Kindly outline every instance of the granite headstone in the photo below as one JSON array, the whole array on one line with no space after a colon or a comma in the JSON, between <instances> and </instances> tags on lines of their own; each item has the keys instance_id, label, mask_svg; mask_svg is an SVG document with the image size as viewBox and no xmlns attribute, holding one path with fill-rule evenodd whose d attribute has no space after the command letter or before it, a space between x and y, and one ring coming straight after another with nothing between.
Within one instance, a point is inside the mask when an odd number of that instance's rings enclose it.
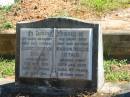
<instances>
[{"instance_id":1,"label":"granite headstone","mask_svg":"<svg viewBox=\"0 0 130 97\"><path fill-rule=\"evenodd\" d=\"M101 33L99 24L97 24L87 23L79 20L68 18L50 18L45 20L26 22L18 22L16 27L17 29L16 37L17 35L17 42L16 65L16 82L18 85L22 84L32 86L43 87L47 89L49 88L54 93L57 88L59 92L57 95L63 94L59 91L65 92L69 94L74 93L77 91L91 90L95 91L99 91L103 85L104 81L103 60L102 36L102 33Z\"/></svg>"}]
</instances>

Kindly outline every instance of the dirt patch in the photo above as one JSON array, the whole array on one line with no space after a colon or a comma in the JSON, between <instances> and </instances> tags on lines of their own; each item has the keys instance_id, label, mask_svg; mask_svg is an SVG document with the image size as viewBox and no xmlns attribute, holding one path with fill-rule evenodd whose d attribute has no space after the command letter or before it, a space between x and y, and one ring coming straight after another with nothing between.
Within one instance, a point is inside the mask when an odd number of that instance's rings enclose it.
<instances>
[{"instance_id":1,"label":"dirt patch","mask_svg":"<svg viewBox=\"0 0 130 97\"><path fill-rule=\"evenodd\" d=\"M9 11L6 16L8 20L12 22L13 24L17 24L15 23L19 21L32 20L37 20L44 19L50 17L61 16L74 17L82 19L93 19L98 17L93 13L95 12L91 11L85 7L81 6L75 2L74 2L75 0L70 1L66 0L21 0L21 2L20 3L15 5L10 13Z\"/></svg>"},{"instance_id":2,"label":"dirt patch","mask_svg":"<svg viewBox=\"0 0 130 97\"><path fill-rule=\"evenodd\" d=\"M120 71L126 71L130 73L130 64L126 64L128 65L120 65L122 66L116 65L111 65L111 68L113 72Z\"/></svg>"}]
</instances>

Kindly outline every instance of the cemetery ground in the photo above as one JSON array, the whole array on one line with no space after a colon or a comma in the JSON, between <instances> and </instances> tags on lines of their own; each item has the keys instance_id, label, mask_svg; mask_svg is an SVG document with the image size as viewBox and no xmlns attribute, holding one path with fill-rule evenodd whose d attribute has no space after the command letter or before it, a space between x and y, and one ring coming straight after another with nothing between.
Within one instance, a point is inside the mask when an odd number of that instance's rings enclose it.
<instances>
[{"instance_id":1,"label":"cemetery ground","mask_svg":"<svg viewBox=\"0 0 130 97\"><path fill-rule=\"evenodd\" d=\"M110 89L105 89L106 93L90 93L86 92L78 94L78 96L76 97L111 97L109 96L114 97L128 97L126 96L119 96L117 95L118 93L119 88L118 87L112 88L115 84L115 86L118 85L119 85L123 87L127 88L130 81L130 65L128 60L126 59L119 60L117 59L104 59L104 66L105 76L105 80L106 82L104 83L108 83L106 87ZM11 83L9 82L14 82L15 74L14 76L15 68L15 59L13 58L2 58L1 56L0 61L0 84ZM128 91L127 89L124 91L122 92ZM26 96L28 97L32 97L32 96ZM22 95L23 94L19 94L17 95ZM33 97L36 97L34 95ZM28 95L27 93L26 95ZM18 96L20 97L22 96ZM113 84L110 84L111 83ZM124 85L126 86L123 86Z\"/></svg>"}]
</instances>

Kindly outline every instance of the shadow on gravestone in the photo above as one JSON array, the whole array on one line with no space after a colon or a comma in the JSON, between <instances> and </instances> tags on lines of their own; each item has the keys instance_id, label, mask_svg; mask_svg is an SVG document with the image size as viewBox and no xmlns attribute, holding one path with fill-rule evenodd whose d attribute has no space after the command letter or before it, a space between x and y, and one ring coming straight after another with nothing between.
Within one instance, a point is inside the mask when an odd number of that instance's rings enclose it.
<instances>
[{"instance_id":1,"label":"shadow on gravestone","mask_svg":"<svg viewBox=\"0 0 130 97\"><path fill-rule=\"evenodd\" d=\"M18 91L23 93L38 94L49 96L62 96L75 95L80 92L89 91L95 92L100 90L104 83L103 59L102 37L102 33L100 32L100 28L99 24L93 24L78 20L69 18L49 18L49 19L38 21L25 22L21 22L17 23L16 30L17 41L16 66L16 79L14 87L14 91ZM7 88L12 88L11 86Z\"/></svg>"}]
</instances>

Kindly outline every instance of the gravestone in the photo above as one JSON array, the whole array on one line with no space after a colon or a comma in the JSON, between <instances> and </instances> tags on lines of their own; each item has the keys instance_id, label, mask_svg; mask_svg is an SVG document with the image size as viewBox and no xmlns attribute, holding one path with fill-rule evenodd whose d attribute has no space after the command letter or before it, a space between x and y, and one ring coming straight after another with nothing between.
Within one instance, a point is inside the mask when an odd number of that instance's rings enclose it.
<instances>
[{"instance_id":1,"label":"gravestone","mask_svg":"<svg viewBox=\"0 0 130 97\"><path fill-rule=\"evenodd\" d=\"M103 60L102 37L102 33L100 32L100 28L99 24L97 24L87 23L79 20L68 18L49 18L49 19L37 21L27 22L23 22L17 23L16 29L17 31L16 35L17 37L17 42L16 65L16 84L19 85L23 85L26 87L32 87L34 86L41 92L48 95L68 95L75 94L75 92L82 91L99 91L103 85L104 81L103 64Z\"/></svg>"}]
</instances>

